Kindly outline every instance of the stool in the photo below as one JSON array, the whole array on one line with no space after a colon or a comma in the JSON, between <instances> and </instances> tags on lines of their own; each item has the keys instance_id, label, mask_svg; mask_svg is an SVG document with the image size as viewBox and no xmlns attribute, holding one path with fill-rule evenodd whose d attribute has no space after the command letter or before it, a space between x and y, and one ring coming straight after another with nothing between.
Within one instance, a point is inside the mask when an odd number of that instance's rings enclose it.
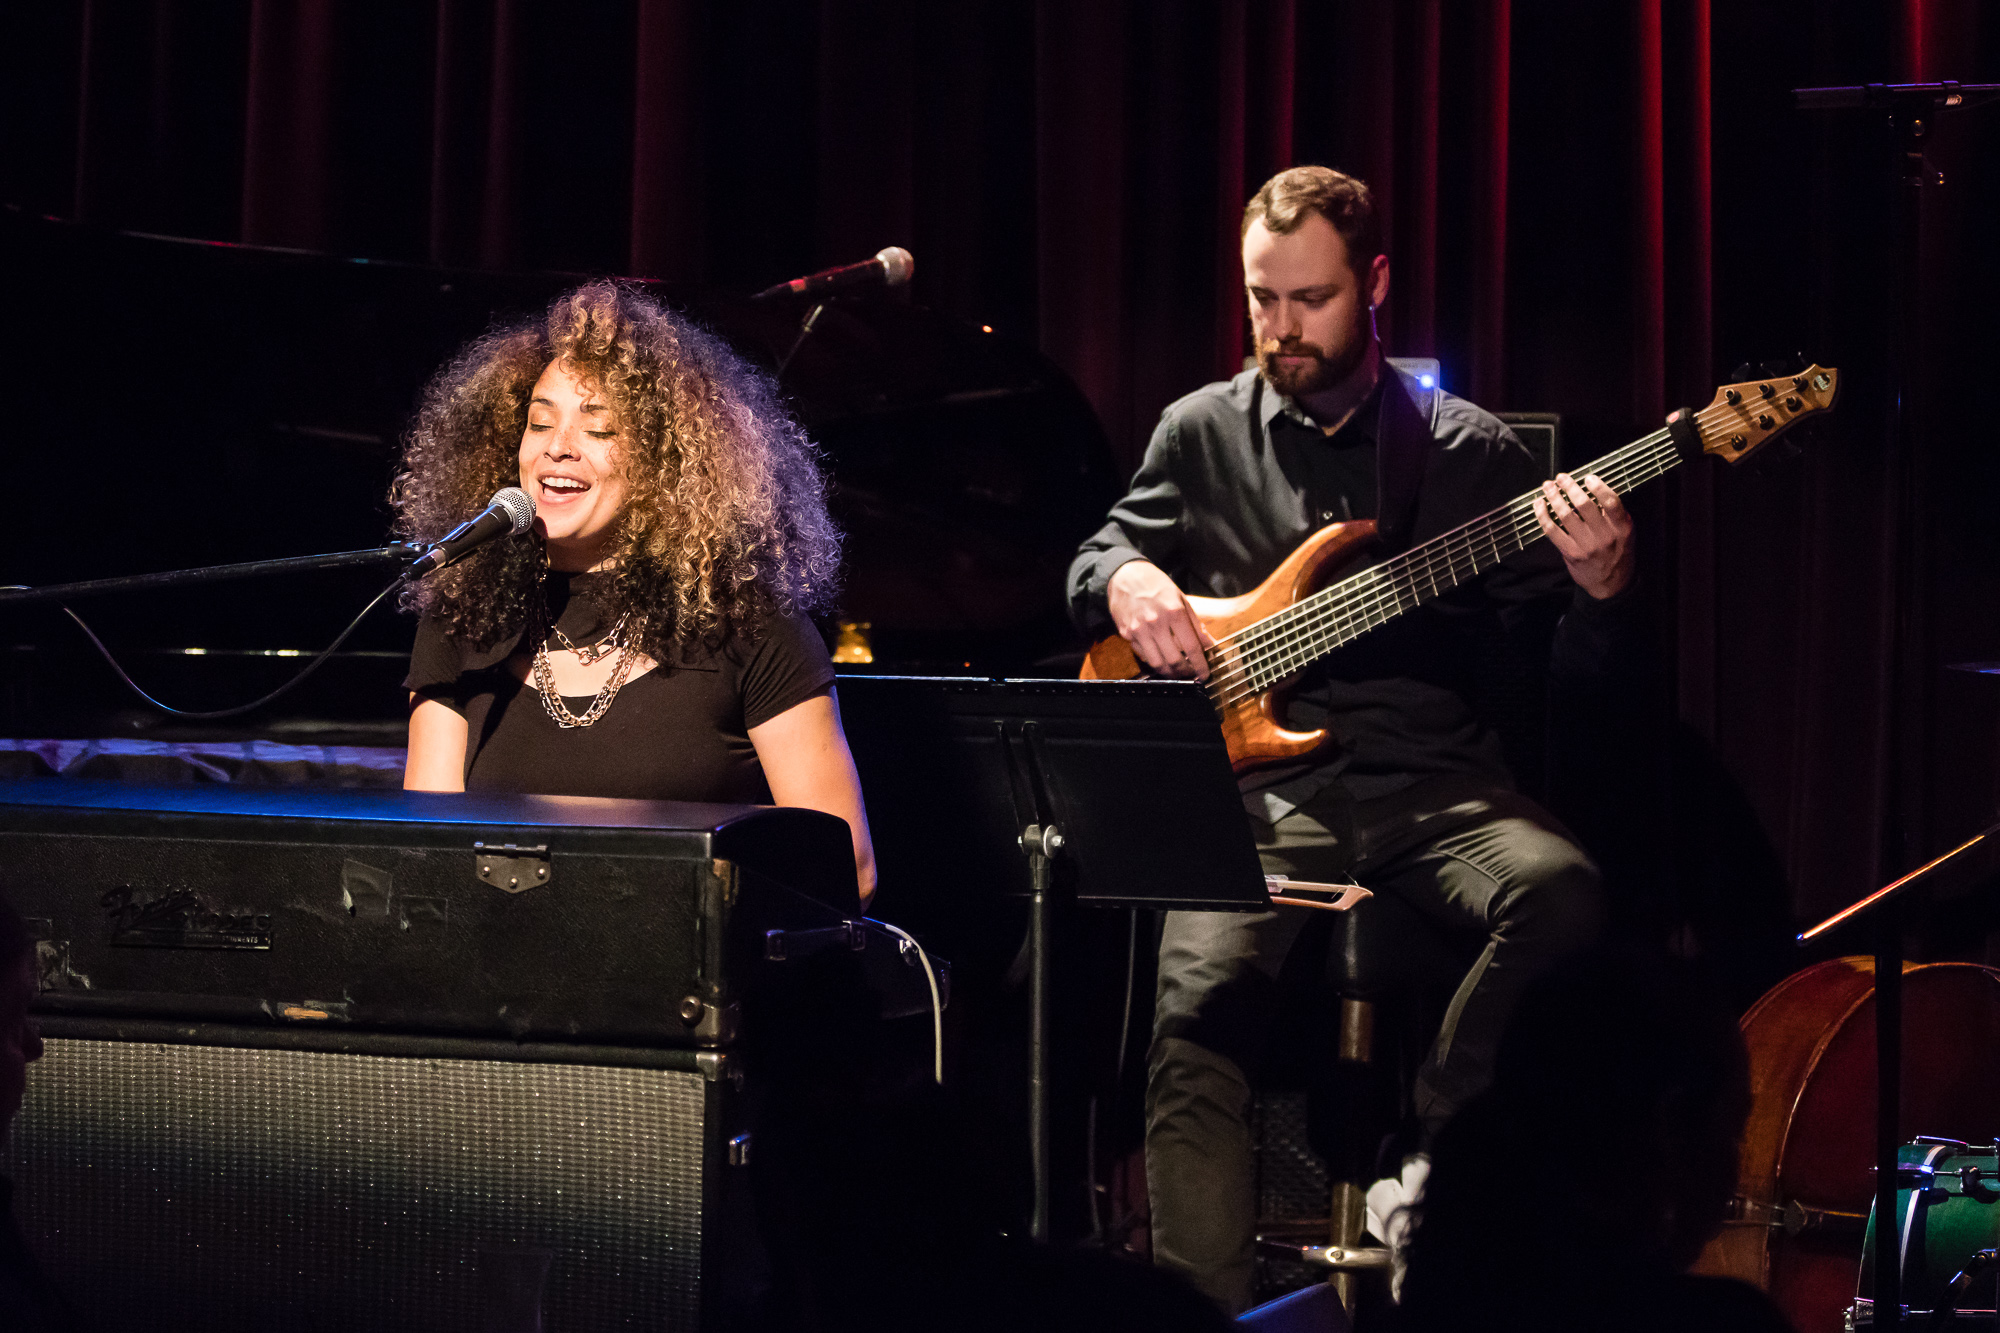
<instances>
[{"instance_id":1,"label":"stool","mask_svg":"<svg viewBox=\"0 0 2000 1333\"><path fill-rule=\"evenodd\" d=\"M1483 937L1447 930L1395 896L1381 893L1334 917L1319 980L1337 998L1339 1014L1337 1060L1352 1077L1342 1081L1345 1086L1368 1086L1366 1076L1378 1060L1378 1005L1389 999L1409 1000L1404 1009L1413 1013L1424 992L1456 989L1484 942ZM1369 1166L1354 1153L1343 1162L1329 1162L1332 1178L1329 1218L1259 1225L1258 1244L1262 1251L1326 1271L1347 1310L1353 1311L1362 1273L1389 1267L1388 1251L1359 1243L1365 1228L1365 1192L1371 1182ZM1407 1046L1430 1035L1402 1033ZM1367 1114L1365 1107L1344 1107L1348 1115Z\"/></svg>"}]
</instances>

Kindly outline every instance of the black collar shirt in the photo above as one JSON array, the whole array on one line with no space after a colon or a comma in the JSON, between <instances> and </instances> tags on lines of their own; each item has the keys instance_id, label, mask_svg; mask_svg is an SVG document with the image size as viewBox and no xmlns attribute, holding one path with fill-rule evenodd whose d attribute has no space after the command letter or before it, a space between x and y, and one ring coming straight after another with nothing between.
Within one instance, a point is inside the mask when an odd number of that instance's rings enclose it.
<instances>
[{"instance_id":1,"label":"black collar shirt","mask_svg":"<svg viewBox=\"0 0 2000 1333\"><path fill-rule=\"evenodd\" d=\"M1131 485L1100 530L1084 542L1068 573L1071 618L1092 639L1114 632L1106 605L1106 585L1118 566L1142 558L1158 566L1189 594L1226 598L1254 590L1309 535L1330 522L1374 517L1380 529L1371 564L1452 529L1533 489L1543 477L1533 457L1501 421L1467 401L1420 385L1385 366L1376 392L1330 437L1253 369L1198 390L1166 408ZM1497 736L1474 709L1480 663L1493 637L1548 646L1547 622L1561 616L1548 651L1551 681L1593 678L1638 634L1641 617L1631 589L1601 602L1575 588L1553 546L1540 541L1478 579L1381 627L1308 669L1294 692L1286 724L1306 730L1327 725L1338 743L1324 760L1251 773L1240 782L1251 814L1274 821L1336 781L1357 801L1388 795L1434 775L1458 774L1501 786L1512 785Z\"/></svg>"}]
</instances>

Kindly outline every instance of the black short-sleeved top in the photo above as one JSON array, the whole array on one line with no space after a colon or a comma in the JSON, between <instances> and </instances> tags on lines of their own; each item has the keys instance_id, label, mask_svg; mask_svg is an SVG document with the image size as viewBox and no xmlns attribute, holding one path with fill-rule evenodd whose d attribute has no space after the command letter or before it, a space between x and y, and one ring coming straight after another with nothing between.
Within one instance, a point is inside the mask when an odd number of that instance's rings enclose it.
<instances>
[{"instance_id":1,"label":"black short-sleeved top","mask_svg":"<svg viewBox=\"0 0 2000 1333\"><path fill-rule=\"evenodd\" d=\"M467 790L769 804L771 796L747 731L828 689L835 677L825 644L808 620L779 616L766 622L753 638L735 637L717 651L688 650L627 681L607 711L590 727L563 729L550 717L527 672L530 647L517 635L481 650L447 638L428 616L419 627L405 689L448 706L469 721L465 776ZM545 594L557 624L575 643L588 644L602 636L605 622L591 596L603 576L550 573ZM565 697L572 715L583 715L593 699Z\"/></svg>"}]
</instances>

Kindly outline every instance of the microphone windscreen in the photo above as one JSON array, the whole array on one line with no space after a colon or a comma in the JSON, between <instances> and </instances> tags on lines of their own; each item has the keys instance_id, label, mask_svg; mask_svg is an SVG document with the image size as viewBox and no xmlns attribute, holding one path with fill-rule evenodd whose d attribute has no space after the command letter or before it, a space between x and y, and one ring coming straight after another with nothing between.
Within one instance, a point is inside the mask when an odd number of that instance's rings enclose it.
<instances>
[{"instance_id":1,"label":"microphone windscreen","mask_svg":"<svg viewBox=\"0 0 2000 1333\"><path fill-rule=\"evenodd\" d=\"M884 268L886 285L899 286L909 281L914 269L914 259L909 251L899 246L891 246L879 251L875 258Z\"/></svg>"},{"instance_id":2,"label":"microphone windscreen","mask_svg":"<svg viewBox=\"0 0 2000 1333\"><path fill-rule=\"evenodd\" d=\"M511 533L517 535L529 530L535 515L535 505L531 496L520 487L506 487L495 493L488 507L499 507L508 515L511 525Z\"/></svg>"}]
</instances>

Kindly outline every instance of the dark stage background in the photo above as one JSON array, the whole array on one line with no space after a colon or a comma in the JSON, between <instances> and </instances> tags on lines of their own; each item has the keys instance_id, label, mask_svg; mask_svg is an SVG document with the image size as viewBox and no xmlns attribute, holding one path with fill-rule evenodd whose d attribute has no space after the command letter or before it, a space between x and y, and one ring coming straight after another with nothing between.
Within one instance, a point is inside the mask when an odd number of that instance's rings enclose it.
<instances>
[{"instance_id":1,"label":"dark stage background","mask_svg":"<svg viewBox=\"0 0 2000 1333\"><path fill-rule=\"evenodd\" d=\"M9 7L0 44L0 201L85 224L462 268L615 272L740 291L902 243L917 255L916 300L1038 346L1081 386L1127 470L1164 402L1238 365L1245 348L1234 239L1242 199L1275 168L1325 161L1371 180L1387 212L1396 280L1383 330L1392 353L1441 357L1446 384L1493 408L1564 413L1574 463L1654 426L1669 406L1704 403L1735 363L1799 352L1845 373L1842 408L1796 458L1730 472L1697 467L1635 500L1665 668L1598 739L1610 757L1572 813L1615 866L1634 912L1722 959L1749 993L1795 966L1785 934L1982 825L2000 788L2000 680L1943 671L1943 663L1999 657L1995 448L1977 392L1994 349L2000 107L1940 123L1923 259L1924 340L1909 402L1921 445L1900 457L1885 443L1890 252L1881 156L1871 119L1793 112L1791 86L1908 79L2000 80L2000 15L1976 0L1531 2L1527 0L1149 0L1145 3L536 3L139 0ZM38 472L60 437L33 385L15 383L17 458ZM120 356L197 357L227 378L228 347L87 347L112 395ZM1983 957L1988 925L1965 909L1929 948ZM15 336L32 338L39 312L8 308Z\"/></svg>"}]
</instances>

